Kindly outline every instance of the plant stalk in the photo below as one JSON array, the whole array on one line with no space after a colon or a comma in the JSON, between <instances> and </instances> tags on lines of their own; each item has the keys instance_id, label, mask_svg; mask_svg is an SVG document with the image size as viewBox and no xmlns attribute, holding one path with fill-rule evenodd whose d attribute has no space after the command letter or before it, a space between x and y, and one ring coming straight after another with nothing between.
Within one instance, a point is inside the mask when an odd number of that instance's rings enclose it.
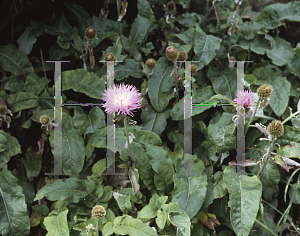
<instances>
[{"instance_id":1,"label":"plant stalk","mask_svg":"<svg viewBox=\"0 0 300 236\"><path fill-rule=\"evenodd\" d=\"M174 67L175 81L176 90L177 102L179 102L179 93L178 89L177 76L177 64L176 63L178 62L174 61Z\"/></svg>"},{"instance_id":2,"label":"plant stalk","mask_svg":"<svg viewBox=\"0 0 300 236\"><path fill-rule=\"evenodd\" d=\"M133 167L133 168L135 167L135 163L132 153L129 140L129 135L127 125L128 127L127 122L127 117L125 114L124 121L124 125L127 138L128 146L129 153L132 161Z\"/></svg>"},{"instance_id":3,"label":"plant stalk","mask_svg":"<svg viewBox=\"0 0 300 236\"><path fill-rule=\"evenodd\" d=\"M96 236L99 236L99 220L97 218L96 231Z\"/></svg>"},{"instance_id":4,"label":"plant stalk","mask_svg":"<svg viewBox=\"0 0 300 236\"><path fill-rule=\"evenodd\" d=\"M273 135L272 138L269 149L267 153L266 159L267 160L263 161L263 165L259 172L258 171L257 177L259 178L262 171L264 169L268 162L270 157L270 154L273 148L274 142L275 141Z\"/></svg>"},{"instance_id":5,"label":"plant stalk","mask_svg":"<svg viewBox=\"0 0 300 236\"><path fill-rule=\"evenodd\" d=\"M233 19L233 28L229 38L229 43L228 48L229 56L231 53L231 46L232 36L233 36L236 25L235 26L236 17L238 13L240 5L239 6L239 2L236 7L236 9Z\"/></svg>"},{"instance_id":6,"label":"plant stalk","mask_svg":"<svg viewBox=\"0 0 300 236\"><path fill-rule=\"evenodd\" d=\"M256 108L255 109L248 124L247 125L245 132L245 136L247 132L249 128L249 127L251 124L258 109L260 105L261 99L260 97L259 97Z\"/></svg>"},{"instance_id":7,"label":"plant stalk","mask_svg":"<svg viewBox=\"0 0 300 236\"><path fill-rule=\"evenodd\" d=\"M286 123L288 121L292 118L299 114L300 112L300 110L291 115L282 122L282 124Z\"/></svg>"}]
</instances>

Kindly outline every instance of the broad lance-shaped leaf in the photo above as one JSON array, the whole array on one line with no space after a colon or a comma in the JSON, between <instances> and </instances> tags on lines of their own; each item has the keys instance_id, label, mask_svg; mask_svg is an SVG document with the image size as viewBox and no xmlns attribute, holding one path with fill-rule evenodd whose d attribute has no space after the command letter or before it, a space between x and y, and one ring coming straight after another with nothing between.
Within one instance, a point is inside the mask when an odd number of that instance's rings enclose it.
<instances>
[{"instance_id":1,"label":"broad lance-shaped leaf","mask_svg":"<svg viewBox=\"0 0 300 236\"><path fill-rule=\"evenodd\" d=\"M62 205L62 202L59 201L55 203L55 210L51 211L49 215L48 216L44 218L44 224L48 232L46 236L64 236L69 235L69 231L67 219L68 209L65 205Z\"/></svg>"},{"instance_id":2,"label":"broad lance-shaped leaf","mask_svg":"<svg viewBox=\"0 0 300 236\"><path fill-rule=\"evenodd\" d=\"M217 51L220 47L222 39L215 37L211 35L207 35L199 26L200 25L196 24L196 31L194 44L194 48L195 56L193 57L193 61L200 61L200 62L196 64L199 70L210 63L216 55L216 49Z\"/></svg>"},{"instance_id":3,"label":"broad lance-shaped leaf","mask_svg":"<svg viewBox=\"0 0 300 236\"><path fill-rule=\"evenodd\" d=\"M256 176L251 177L244 175L238 175L237 173L225 171L228 167L224 171L224 180L228 190L230 199L227 205L231 208L230 214L231 222L233 229L237 236L248 236L253 226L258 211L262 193L262 184Z\"/></svg>"},{"instance_id":4,"label":"broad lance-shaped leaf","mask_svg":"<svg viewBox=\"0 0 300 236\"><path fill-rule=\"evenodd\" d=\"M148 130L155 133L160 136L163 131L164 131L167 124L166 120L168 119L170 115L171 109L166 109L162 112L158 112L150 105L152 104L148 104L148 111L147 111L143 109L142 111L141 118L143 122L142 125L143 129Z\"/></svg>"},{"instance_id":5,"label":"broad lance-shaped leaf","mask_svg":"<svg viewBox=\"0 0 300 236\"><path fill-rule=\"evenodd\" d=\"M7 103L9 106L13 106L12 112L16 112L27 109L35 107L39 105L38 100L39 98L31 93L27 92L19 92L14 94L7 99Z\"/></svg>"},{"instance_id":6,"label":"broad lance-shaped leaf","mask_svg":"<svg viewBox=\"0 0 300 236\"><path fill-rule=\"evenodd\" d=\"M149 79L148 84L148 92L151 103L153 107L156 111L161 112L166 108L168 104L170 99L174 97L172 88L175 83L175 80L173 76L171 76L171 72L172 72L174 67L173 66L169 66L170 62L168 61L166 57L162 57L157 61L157 65L153 72L153 76Z\"/></svg>"},{"instance_id":7,"label":"broad lance-shaped leaf","mask_svg":"<svg viewBox=\"0 0 300 236\"><path fill-rule=\"evenodd\" d=\"M0 233L4 236L29 235L30 231L30 225L28 213L24 195L22 192L22 188L18 184L18 179L12 175L12 173L8 170L6 164L0 172Z\"/></svg>"},{"instance_id":8,"label":"broad lance-shaped leaf","mask_svg":"<svg viewBox=\"0 0 300 236\"><path fill-rule=\"evenodd\" d=\"M6 71L8 71L17 74L26 74L33 73L34 69L28 58L25 53L19 50L13 45L9 44L10 45L0 46L0 67L1 67Z\"/></svg>"},{"instance_id":9,"label":"broad lance-shaped leaf","mask_svg":"<svg viewBox=\"0 0 300 236\"><path fill-rule=\"evenodd\" d=\"M26 55L29 55L32 50L33 46L37 40L37 35L33 28L31 27L27 27L26 29L21 35L17 41L19 45L19 50L23 51Z\"/></svg>"},{"instance_id":10,"label":"broad lance-shaped leaf","mask_svg":"<svg viewBox=\"0 0 300 236\"><path fill-rule=\"evenodd\" d=\"M76 174L80 173L84 165L85 153L84 141L83 138L78 130L74 128L72 118L69 114L62 112L62 141L61 145L62 151L62 167L64 172L68 174ZM52 148L54 147L54 131L52 128L50 131L50 144ZM57 142L56 145L60 145ZM54 152L53 149L50 151Z\"/></svg>"},{"instance_id":11,"label":"broad lance-shaped leaf","mask_svg":"<svg viewBox=\"0 0 300 236\"><path fill-rule=\"evenodd\" d=\"M148 19L143 17L139 15L137 15L137 16L132 24L130 32L129 38L133 44L140 44L144 39L147 33L147 31L150 25Z\"/></svg>"},{"instance_id":12,"label":"broad lance-shaped leaf","mask_svg":"<svg viewBox=\"0 0 300 236\"><path fill-rule=\"evenodd\" d=\"M21 147L18 141L15 137L11 136L7 133L2 130L0 130L0 169L1 169L3 165L7 163L10 159L10 157L15 155L19 153L21 151Z\"/></svg>"},{"instance_id":13,"label":"broad lance-shaped leaf","mask_svg":"<svg viewBox=\"0 0 300 236\"><path fill-rule=\"evenodd\" d=\"M119 216L114 219L114 232L119 235L141 236L157 236L158 234L149 226L144 223L140 220L139 219L135 219L131 216L127 215L122 215L124 216Z\"/></svg>"},{"instance_id":14,"label":"broad lance-shaped leaf","mask_svg":"<svg viewBox=\"0 0 300 236\"><path fill-rule=\"evenodd\" d=\"M203 203L205 198L207 182L207 175L201 172L205 169L204 163L200 160L197 160L197 156L186 153L185 154L184 162L180 159L176 161L176 168L177 172L173 176L175 188L172 194L172 202L176 203L179 207L186 212L190 219L194 217L200 209ZM191 166L189 166L188 160L191 161Z\"/></svg>"},{"instance_id":15,"label":"broad lance-shaped leaf","mask_svg":"<svg viewBox=\"0 0 300 236\"><path fill-rule=\"evenodd\" d=\"M125 59L124 62L120 63L114 68L115 76L115 80L119 80L117 81L123 80L128 77L131 76L135 78L140 78L144 75L143 74L141 67L141 64L137 62L133 59Z\"/></svg>"},{"instance_id":16,"label":"broad lance-shaped leaf","mask_svg":"<svg viewBox=\"0 0 300 236\"><path fill-rule=\"evenodd\" d=\"M80 199L85 197L93 192L97 186L97 184L93 181L81 180L74 178L70 178L66 179L60 179L49 183L39 190L34 200L35 201L43 198L44 197L51 201L63 200L67 198L70 198L70 202L71 201L75 203L79 202Z\"/></svg>"},{"instance_id":17,"label":"broad lance-shaped leaf","mask_svg":"<svg viewBox=\"0 0 300 236\"><path fill-rule=\"evenodd\" d=\"M189 217L186 212L178 207L174 202L170 202L169 204L165 204L162 208L167 214L170 221L172 225L174 225L177 229L177 236L190 236L191 234L190 230L191 226L191 222Z\"/></svg>"},{"instance_id":18,"label":"broad lance-shaped leaf","mask_svg":"<svg viewBox=\"0 0 300 236\"><path fill-rule=\"evenodd\" d=\"M211 86L207 86L202 89L198 89L195 96L193 93L193 100L192 98L193 103L208 103L217 102L216 98L215 100L210 98L214 95L214 92ZM172 109L170 115L171 116L173 120L184 120L184 98L182 98ZM192 116L194 116L203 112L206 110L211 108L211 106L196 106L192 108Z\"/></svg>"},{"instance_id":19,"label":"broad lance-shaped leaf","mask_svg":"<svg viewBox=\"0 0 300 236\"><path fill-rule=\"evenodd\" d=\"M74 70L64 71L62 74L62 91L73 89L74 91L84 93L91 98L102 99L102 97L101 93L103 93L106 88L105 84L101 83L101 81L98 76L97 76L93 73L83 69L78 69Z\"/></svg>"},{"instance_id":20,"label":"broad lance-shaped leaf","mask_svg":"<svg viewBox=\"0 0 300 236\"><path fill-rule=\"evenodd\" d=\"M154 182L157 190L159 190L161 194L166 194L173 190L173 176L175 173L173 166L172 161L168 156L166 151L163 148L149 144L145 145L146 149L147 152L151 160L150 163L152 167L153 170L155 171L154 176Z\"/></svg>"},{"instance_id":21,"label":"broad lance-shaped leaf","mask_svg":"<svg viewBox=\"0 0 300 236\"><path fill-rule=\"evenodd\" d=\"M93 106L89 113L90 114L86 114L80 106L76 107L75 108L74 114L73 118L74 126L79 129L80 132L84 135L88 134L89 133L93 133L97 130L96 129L105 127L105 115L103 111L97 106Z\"/></svg>"}]
</instances>

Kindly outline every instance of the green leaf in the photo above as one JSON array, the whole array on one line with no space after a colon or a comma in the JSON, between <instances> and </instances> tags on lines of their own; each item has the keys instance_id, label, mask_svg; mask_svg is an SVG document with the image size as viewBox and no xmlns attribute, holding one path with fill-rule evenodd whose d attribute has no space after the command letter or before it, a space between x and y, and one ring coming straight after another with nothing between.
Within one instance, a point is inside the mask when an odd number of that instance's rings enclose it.
<instances>
[{"instance_id":1,"label":"green leaf","mask_svg":"<svg viewBox=\"0 0 300 236\"><path fill-rule=\"evenodd\" d=\"M8 45L4 45L0 46L0 67L1 67L6 71L7 71L11 72L15 74L26 74L34 72L34 69L28 58L25 53L17 49L14 45L10 44Z\"/></svg>"},{"instance_id":2,"label":"green leaf","mask_svg":"<svg viewBox=\"0 0 300 236\"><path fill-rule=\"evenodd\" d=\"M137 48L131 41L132 40L130 40L123 35L122 34L120 39L125 51L132 56L135 60L136 61L138 62L142 60L142 56L140 52L139 52Z\"/></svg>"},{"instance_id":3,"label":"green leaf","mask_svg":"<svg viewBox=\"0 0 300 236\"><path fill-rule=\"evenodd\" d=\"M181 159L177 159L175 166L176 166L176 173L179 173L173 176L175 188L172 194L172 202L177 203L178 207L185 211L191 220L195 216L200 209L203 203L205 198L207 182L207 177L205 173L201 173L204 169L204 163L200 160L197 159L196 155L191 155L185 152L185 156L184 163ZM190 166L190 169L186 169L186 165L188 165L187 161L188 159L192 161L192 166Z\"/></svg>"},{"instance_id":4,"label":"green leaf","mask_svg":"<svg viewBox=\"0 0 300 236\"><path fill-rule=\"evenodd\" d=\"M196 31L195 28L191 28L185 31L180 34L175 34L175 36L179 38L181 40L186 44L188 45L192 45L194 44Z\"/></svg>"},{"instance_id":5,"label":"green leaf","mask_svg":"<svg viewBox=\"0 0 300 236\"><path fill-rule=\"evenodd\" d=\"M72 117L66 113L63 112L62 115L62 167L64 172L68 174L76 174L80 173L83 167L85 158L85 151L84 140L79 131L79 130L75 129L73 125ZM52 148L54 147L54 131L52 128L50 131L50 144ZM53 149L51 150L53 153Z\"/></svg>"},{"instance_id":6,"label":"green leaf","mask_svg":"<svg viewBox=\"0 0 300 236\"><path fill-rule=\"evenodd\" d=\"M69 56L71 54L76 52L76 50L72 47L71 47L67 50L62 49L62 48L55 44L51 46L49 52L49 59L52 60L60 60L61 58Z\"/></svg>"},{"instance_id":7,"label":"green leaf","mask_svg":"<svg viewBox=\"0 0 300 236\"><path fill-rule=\"evenodd\" d=\"M294 53L298 56L299 59L300 57L300 43L298 43L296 47L295 49L294 47L294 51L293 49Z\"/></svg>"},{"instance_id":8,"label":"green leaf","mask_svg":"<svg viewBox=\"0 0 300 236\"><path fill-rule=\"evenodd\" d=\"M48 232L46 236L62 236L69 235L69 231L67 219L68 209L66 206L59 207L58 201L56 204L55 202L55 210L51 211L49 215L46 217L45 217L43 222Z\"/></svg>"},{"instance_id":9,"label":"green leaf","mask_svg":"<svg viewBox=\"0 0 300 236\"><path fill-rule=\"evenodd\" d=\"M11 159L9 158L17 154L21 151L21 147L18 141L15 137L11 136L7 133L2 130L0 130L0 142L1 146L0 150L0 170L3 166L6 163Z\"/></svg>"},{"instance_id":10,"label":"green leaf","mask_svg":"<svg viewBox=\"0 0 300 236\"><path fill-rule=\"evenodd\" d=\"M93 48L94 48L99 45L100 42L106 38L114 35L119 32L117 22L106 18L100 18L93 15L93 18L91 18L84 20L80 23L78 27L79 35L82 37L84 37L83 39L85 42L85 37L84 38L85 32L86 28L90 26L94 28L96 28L95 29L97 33L97 38L95 38L92 42L92 44Z\"/></svg>"},{"instance_id":11,"label":"green leaf","mask_svg":"<svg viewBox=\"0 0 300 236\"><path fill-rule=\"evenodd\" d=\"M272 85L273 89L272 94L271 94L269 103L271 107L277 116L281 116L284 112L285 111L288 104L291 86L290 82L278 72L275 72L271 69L262 67L254 70L253 75L259 80L255 83L258 85L261 85L265 83L270 84Z\"/></svg>"},{"instance_id":12,"label":"green leaf","mask_svg":"<svg viewBox=\"0 0 300 236\"><path fill-rule=\"evenodd\" d=\"M23 52L27 55L29 55L32 50L33 46L37 40L37 35L33 28L28 26L24 32L21 35L18 39L17 41L19 45L19 47L18 49Z\"/></svg>"},{"instance_id":13,"label":"green leaf","mask_svg":"<svg viewBox=\"0 0 300 236\"><path fill-rule=\"evenodd\" d=\"M137 62L133 59L125 59L124 62L118 64L114 69L115 75L114 79L118 81L123 80L128 77L131 76L135 78L140 78L144 75L141 68L141 64Z\"/></svg>"},{"instance_id":14,"label":"green leaf","mask_svg":"<svg viewBox=\"0 0 300 236\"><path fill-rule=\"evenodd\" d=\"M298 182L298 186L296 190L295 187L296 189L296 185L297 183L293 184L291 184L291 187L289 191L289 198L291 199L293 192L296 191L295 194L293 201L294 204L300 204L300 185Z\"/></svg>"},{"instance_id":15,"label":"green leaf","mask_svg":"<svg viewBox=\"0 0 300 236\"><path fill-rule=\"evenodd\" d=\"M62 48L68 50L70 48L70 44L69 39L65 36L61 34L59 36L58 34L57 41L58 45Z\"/></svg>"},{"instance_id":16,"label":"green leaf","mask_svg":"<svg viewBox=\"0 0 300 236\"><path fill-rule=\"evenodd\" d=\"M28 213L24 195L22 192L22 188L18 184L18 179L12 175L12 173L8 170L6 164L0 172L0 206L1 204L0 211L0 222L1 234L4 236L29 235L30 231L30 225Z\"/></svg>"},{"instance_id":17,"label":"green leaf","mask_svg":"<svg viewBox=\"0 0 300 236\"><path fill-rule=\"evenodd\" d=\"M79 106L77 107L76 108L75 106L73 119L74 125L84 136L89 133L94 133L96 129L105 127L106 126L105 121L105 115L103 111L97 106L93 106L89 113L90 114L86 114L83 109Z\"/></svg>"},{"instance_id":18,"label":"green leaf","mask_svg":"<svg viewBox=\"0 0 300 236\"><path fill-rule=\"evenodd\" d=\"M164 228L167 221L167 213L164 211L158 210L157 213L157 218L155 220L156 223L159 228L162 229Z\"/></svg>"},{"instance_id":19,"label":"green leaf","mask_svg":"<svg viewBox=\"0 0 300 236\"><path fill-rule=\"evenodd\" d=\"M177 235L180 236L190 236L190 232L191 224L190 219L186 212L179 208L174 202L170 202L169 204L165 204L163 207L163 210L167 212L170 223L176 227L177 227Z\"/></svg>"},{"instance_id":20,"label":"green leaf","mask_svg":"<svg viewBox=\"0 0 300 236\"><path fill-rule=\"evenodd\" d=\"M113 234L113 222L109 221L111 222L107 222L104 226L102 230L102 235L105 236L109 236Z\"/></svg>"},{"instance_id":21,"label":"green leaf","mask_svg":"<svg viewBox=\"0 0 300 236\"><path fill-rule=\"evenodd\" d=\"M230 214L231 222L233 229L237 236L248 236L251 230L255 220L258 211L262 193L262 185L257 176L250 177L245 175L239 175L235 173L224 173L224 181L227 186L230 198L228 205L231 209Z\"/></svg>"},{"instance_id":22,"label":"green leaf","mask_svg":"<svg viewBox=\"0 0 300 236\"><path fill-rule=\"evenodd\" d=\"M129 38L133 44L141 44L144 39L147 33L147 31L150 25L148 19L143 17L139 15L138 14L131 26Z\"/></svg>"},{"instance_id":23,"label":"green leaf","mask_svg":"<svg viewBox=\"0 0 300 236\"><path fill-rule=\"evenodd\" d=\"M209 103L216 102L216 99L211 99L211 98L214 94L214 92L211 86L207 86L203 88L196 91L196 95L193 94L193 103ZM184 120L184 98L182 98L172 109L170 115L171 116L173 120ZM192 108L192 116L194 116L203 112L206 110L211 108L213 106L203 105L204 106L199 105L201 106L196 106Z\"/></svg>"},{"instance_id":24,"label":"green leaf","mask_svg":"<svg viewBox=\"0 0 300 236\"><path fill-rule=\"evenodd\" d=\"M146 145L146 150L151 160L150 161L152 168L155 171L154 176L154 181L156 188L156 189L160 191L160 194L166 194L171 192L173 188L173 176L175 172L173 167L172 160L168 157L167 153L163 148L149 144L150 145Z\"/></svg>"},{"instance_id":25,"label":"green leaf","mask_svg":"<svg viewBox=\"0 0 300 236\"><path fill-rule=\"evenodd\" d=\"M210 63L216 55L216 50L219 50L220 48L221 43L222 39L215 37L211 35L207 35L199 26L200 25L196 24L196 31L195 35L194 48L195 56L193 57L193 61L199 61L201 62L197 63L198 70L201 70L202 68Z\"/></svg>"},{"instance_id":26,"label":"green leaf","mask_svg":"<svg viewBox=\"0 0 300 236\"><path fill-rule=\"evenodd\" d=\"M23 193L25 197L25 202L27 206L27 209L29 209L33 202L35 195L35 191L33 182L29 181L26 175L26 171L24 165L25 164L21 164L20 168L17 170L19 171L18 175L19 183L23 190Z\"/></svg>"},{"instance_id":27,"label":"green leaf","mask_svg":"<svg viewBox=\"0 0 300 236\"><path fill-rule=\"evenodd\" d=\"M82 6L69 2L64 2L64 4L69 11L74 14L74 19L75 17L76 21L80 23L81 22L86 19L90 18L90 14L84 10Z\"/></svg>"},{"instance_id":28,"label":"green leaf","mask_svg":"<svg viewBox=\"0 0 300 236\"><path fill-rule=\"evenodd\" d=\"M42 159L43 158L36 153L38 152L33 151L31 146L27 149L26 154L26 160L24 163L25 169L26 167L27 176L30 181L33 181L33 177L37 177L41 170Z\"/></svg>"},{"instance_id":29,"label":"green leaf","mask_svg":"<svg viewBox=\"0 0 300 236\"><path fill-rule=\"evenodd\" d=\"M12 111L13 113L16 112L27 109L32 108L38 106L38 97L28 92L19 92L10 96L7 100L7 102L8 106L12 106L13 107Z\"/></svg>"},{"instance_id":30,"label":"green leaf","mask_svg":"<svg viewBox=\"0 0 300 236\"><path fill-rule=\"evenodd\" d=\"M36 74L34 73L30 73L32 74L27 75L25 83L23 89L24 92L28 92L33 94L37 96L43 91L50 81L49 79L45 78L46 77L41 78Z\"/></svg>"},{"instance_id":31,"label":"green leaf","mask_svg":"<svg viewBox=\"0 0 300 236\"><path fill-rule=\"evenodd\" d=\"M62 91L72 89L77 92L85 93L88 96L92 98L101 99L103 96L100 94L103 93L106 88L105 84L101 83L101 81L99 77L98 77L93 73L83 69L75 69L77 70L64 71L62 74Z\"/></svg>"},{"instance_id":32,"label":"green leaf","mask_svg":"<svg viewBox=\"0 0 300 236\"><path fill-rule=\"evenodd\" d=\"M126 211L132 211L132 205L130 200L131 196L132 195L122 195L124 196L119 196L116 200L121 211L125 214L126 214Z\"/></svg>"},{"instance_id":33,"label":"green leaf","mask_svg":"<svg viewBox=\"0 0 300 236\"><path fill-rule=\"evenodd\" d=\"M34 200L35 201L43 198L44 197L51 201L63 200L67 198L69 198L71 202L78 203L81 198L85 198L88 195L92 193L97 186L97 185L94 181L81 180L74 178L68 178L66 179L59 179L49 183L39 190Z\"/></svg>"},{"instance_id":34,"label":"green leaf","mask_svg":"<svg viewBox=\"0 0 300 236\"><path fill-rule=\"evenodd\" d=\"M157 61L157 65L153 72L153 76L149 79L148 84L148 92L151 103L153 107L156 111L161 112L166 108L169 103L169 100L174 97L172 87L173 87L175 83L175 79L171 75L172 70L173 72L173 66L169 66L169 62L166 57L162 57Z\"/></svg>"},{"instance_id":35,"label":"green leaf","mask_svg":"<svg viewBox=\"0 0 300 236\"><path fill-rule=\"evenodd\" d=\"M144 18L151 19L151 18L153 19L154 18L154 14L149 2L146 0L137 0L138 15L139 15Z\"/></svg>"},{"instance_id":36,"label":"green leaf","mask_svg":"<svg viewBox=\"0 0 300 236\"><path fill-rule=\"evenodd\" d=\"M264 26L265 29L273 29L285 24L285 20L289 21L300 22L300 2L290 2L286 4L275 3L265 7L261 13L254 20L254 21Z\"/></svg>"},{"instance_id":37,"label":"green leaf","mask_svg":"<svg viewBox=\"0 0 300 236\"><path fill-rule=\"evenodd\" d=\"M168 119L170 115L171 109L166 109L162 112L158 112L152 108L151 104L148 104L148 111L147 111L143 109L141 114L142 124L143 129L148 130L155 133L160 136L163 131L165 130L167 123L167 119Z\"/></svg>"},{"instance_id":38,"label":"green leaf","mask_svg":"<svg viewBox=\"0 0 300 236\"><path fill-rule=\"evenodd\" d=\"M300 144L295 144L297 145L287 145L278 150L277 153L278 155L289 158L299 158L300 160Z\"/></svg>"},{"instance_id":39,"label":"green leaf","mask_svg":"<svg viewBox=\"0 0 300 236\"><path fill-rule=\"evenodd\" d=\"M200 24L204 21L203 20L204 17L195 13L184 13L186 14L182 14L182 16L176 17L175 20L186 27L190 28L195 26L197 22Z\"/></svg>"},{"instance_id":40,"label":"green leaf","mask_svg":"<svg viewBox=\"0 0 300 236\"><path fill-rule=\"evenodd\" d=\"M9 77L7 82L5 83L4 88L5 90L9 90L15 92L22 92L23 90L24 83L23 81L23 77L25 76L21 76L22 75L18 76L13 76Z\"/></svg>"},{"instance_id":41,"label":"green leaf","mask_svg":"<svg viewBox=\"0 0 300 236\"><path fill-rule=\"evenodd\" d=\"M136 236L157 236L158 234L149 226L145 224L140 220L139 219L135 219L132 217L128 215L122 215L124 216L119 216L115 218L114 223L114 232L119 235L123 235Z\"/></svg>"},{"instance_id":42,"label":"green leaf","mask_svg":"<svg viewBox=\"0 0 300 236\"><path fill-rule=\"evenodd\" d=\"M244 37L247 40L252 39L259 33L263 26L255 21L247 21L240 25L241 29L241 33Z\"/></svg>"}]
</instances>

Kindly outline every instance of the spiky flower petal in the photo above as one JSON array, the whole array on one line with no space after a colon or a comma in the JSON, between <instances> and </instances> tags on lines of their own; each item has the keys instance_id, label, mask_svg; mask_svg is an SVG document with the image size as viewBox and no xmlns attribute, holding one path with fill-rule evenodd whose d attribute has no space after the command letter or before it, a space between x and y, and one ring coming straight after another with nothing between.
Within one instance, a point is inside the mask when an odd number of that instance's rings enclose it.
<instances>
[{"instance_id":1,"label":"spiky flower petal","mask_svg":"<svg viewBox=\"0 0 300 236\"><path fill-rule=\"evenodd\" d=\"M247 113L254 108L253 105L254 105L253 100L255 99L251 99L252 93L251 91L246 90L244 91L238 91L237 94L236 92L237 98L234 99L233 102L234 103L237 105L237 109L239 110L245 107L245 113Z\"/></svg>"},{"instance_id":2,"label":"spiky flower petal","mask_svg":"<svg viewBox=\"0 0 300 236\"><path fill-rule=\"evenodd\" d=\"M121 112L121 114L129 115L133 118L133 114L132 112L133 110L141 108L142 96L135 87L131 85L124 85L124 83L120 85L118 85L114 84L114 85L106 90L105 89L105 93L102 93L103 96L102 101L103 99L106 103L101 105L105 108L106 112L110 114L117 112L118 112L118 116Z\"/></svg>"},{"instance_id":3,"label":"spiky flower petal","mask_svg":"<svg viewBox=\"0 0 300 236\"><path fill-rule=\"evenodd\" d=\"M105 216L106 215L106 211L104 207L100 205L97 205L93 207L91 212L93 217L97 219L98 220L99 220Z\"/></svg>"},{"instance_id":4,"label":"spiky flower petal","mask_svg":"<svg viewBox=\"0 0 300 236\"><path fill-rule=\"evenodd\" d=\"M284 128L282 122L279 120L274 120L268 125L267 129L270 135L274 136L276 138L280 136L284 133Z\"/></svg>"},{"instance_id":5,"label":"spiky flower petal","mask_svg":"<svg viewBox=\"0 0 300 236\"><path fill-rule=\"evenodd\" d=\"M272 86L270 85L265 84L261 86L257 89L257 93L260 98L264 99L268 99L270 96L272 92Z\"/></svg>"}]
</instances>

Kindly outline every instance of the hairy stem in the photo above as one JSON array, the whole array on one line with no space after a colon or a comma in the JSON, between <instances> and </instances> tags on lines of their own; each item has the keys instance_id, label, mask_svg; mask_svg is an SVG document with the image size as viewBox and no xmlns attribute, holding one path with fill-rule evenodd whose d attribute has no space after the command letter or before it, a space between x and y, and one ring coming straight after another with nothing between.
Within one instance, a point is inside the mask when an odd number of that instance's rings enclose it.
<instances>
[{"instance_id":1,"label":"hairy stem","mask_svg":"<svg viewBox=\"0 0 300 236\"><path fill-rule=\"evenodd\" d=\"M270 154L273 148L274 142L275 141L273 135L272 138L269 149L266 156L266 160L264 162L263 160L263 165L259 172L258 171L257 177L259 178L262 171L265 167L267 164L269 160Z\"/></svg>"},{"instance_id":2,"label":"hairy stem","mask_svg":"<svg viewBox=\"0 0 300 236\"><path fill-rule=\"evenodd\" d=\"M299 114L300 112L300 110L291 115L282 122L282 124L286 123L288 121L292 118Z\"/></svg>"},{"instance_id":3,"label":"hairy stem","mask_svg":"<svg viewBox=\"0 0 300 236\"><path fill-rule=\"evenodd\" d=\"M175 81L176 90L177 102L179 102L179 93L178 89L177 76L177 63L178 62L174 61L174 67Z\"/></svg>"},{"instance_id":4,"label":"hairy stem","mask_svg":"<svg viewBox=\"0 0 300 236\"><path fill-rule=\"evenodd\" d=\"M260 105L261 99L262 98L259 98L257 104L257 105L254 111L248 124L245 131L245 136L247 132L249 128L249 127L251 124L258 109Z\"/></svg>"},{"instance_id":5,"label":"hairy stem","mask_svg":"<svg viewBox=\"0 0 300 236\"><path fill-rule=\"evenodd\" d=\"M96 227L96 236L99 236L99 220L97 220Z\"/></svg>"},{"instance_id":6,"label":"hairy stem","mask_svg":"<svg viewBox=\"0 0 300 236\"><path fill-rule=\"evenodd\" d=\"M124 121L124 125L127 138L128 147L129 153L133 164L133 168L135 166L135 162L132 154L129 140L129 135L127 125L128 127L127 122L127 117L125 114Z\"/></svg>"}]
</instances>

